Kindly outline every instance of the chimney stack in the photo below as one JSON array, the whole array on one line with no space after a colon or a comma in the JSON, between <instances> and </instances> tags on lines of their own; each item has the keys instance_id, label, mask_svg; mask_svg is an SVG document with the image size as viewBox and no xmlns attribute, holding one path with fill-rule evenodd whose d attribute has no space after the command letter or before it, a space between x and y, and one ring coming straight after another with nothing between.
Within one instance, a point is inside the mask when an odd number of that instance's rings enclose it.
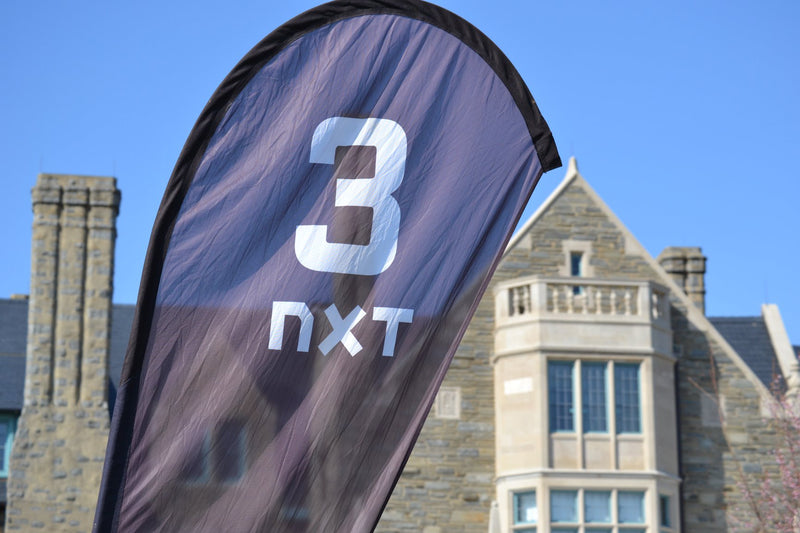
<instances>
[{"instance_id":1,"label":"chimney stack","mask_svg":"<svg viewBox=\"0 0 800 533\"><path fill-rule=\"evenodd\" d=\"M705 314L705 285L704 278L706 270L706 259L700 247L666 247L656 259L678 286L682 288L697 307Z\"/></svg>"},{"instance_id":2,"label":"chimney stack","mask_svg":"<svg viewBox=\"0 0 800 533\"><path fill-rule=\"evenodd\" d=\"M9 530L42 530L64 532L90 531L92 523L104 458L109 422L108 397L108 368L116 224L120 198L115 178L41 174L33 190L33 232L24 403L12 452L8 492L7 526Z\"/></svg>"}]
</instances>

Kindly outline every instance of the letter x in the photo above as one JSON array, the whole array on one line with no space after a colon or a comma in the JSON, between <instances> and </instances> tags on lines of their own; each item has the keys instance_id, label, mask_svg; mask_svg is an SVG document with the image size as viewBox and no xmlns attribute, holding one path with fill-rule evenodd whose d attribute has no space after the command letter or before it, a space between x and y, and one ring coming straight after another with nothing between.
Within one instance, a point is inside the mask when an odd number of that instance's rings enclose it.
<instances>
[{"instance_id":1,"label":"letter x","mask_svg":"<svg viewBox=\"0 0 800 533\"><path fill-rule=\"evenodd\" d=\"M325 310L325 314L333 328L332 332L319 344L319 348L323 355L327 355L340 341L352 356L354 356L363 349L361 345L351 331L356 324L367 315L358 305L345 317L341 317L336 307L333 303Z\"/></svg>"}]
</instances>

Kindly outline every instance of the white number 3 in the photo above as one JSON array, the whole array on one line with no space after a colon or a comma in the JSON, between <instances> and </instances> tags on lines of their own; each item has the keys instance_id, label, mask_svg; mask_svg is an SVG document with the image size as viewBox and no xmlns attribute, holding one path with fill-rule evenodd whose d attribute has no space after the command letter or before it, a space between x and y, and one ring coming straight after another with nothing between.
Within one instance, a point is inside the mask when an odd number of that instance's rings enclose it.
<instances>
[{"instance_id":1,"label":"white number 3","mask_svg":"<svg viewBox=\"0 0 800 533\"><path fill-rule=\"evenodd\" d=\"M311 270L347 274L376 275L386 270L392 263L396 255L401 213L399 205L391 195L400 185L404 177L407 143L405 132L399 124L389 119L332 117L320 123L314 131L310 154L310 162L334 165L336 147L359 146L375 146L375 176L370 179L337 179L335 207L368 207L373 209L372 231L367 245L327 242L327 225L299 225L296 232L295 253L300 263Z\"/></svg>"}]
</instances>

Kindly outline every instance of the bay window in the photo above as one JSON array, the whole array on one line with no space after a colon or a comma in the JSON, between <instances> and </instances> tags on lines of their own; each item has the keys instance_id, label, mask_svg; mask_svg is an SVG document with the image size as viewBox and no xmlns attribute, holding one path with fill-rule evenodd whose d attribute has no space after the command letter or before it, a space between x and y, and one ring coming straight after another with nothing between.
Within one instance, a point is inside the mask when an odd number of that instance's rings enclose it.
<instances>
[{"instance_id":1,"label":"bay window","mask_svg":"<svg viewBox=\"0 0 800 533\"><path fill-rule=\"evenodd\" d=\"M578 359L569 361L561 360L548 360L548 380L549 426L551 432L568 432L581 431L585 433L609 433L612 419L617 433L641 433L640 363L609 361L598 362ZM614 410L609 409L609 398L613 391ZM575 408L577 404L581 406L579 422Z\"/></svg>"},{"instance_id":2,"label":"bay window","mask_svg":"<svg viewBox=\"0 0 800 533\"><path fill-rule=\"evenodd\" d=\"M612 489L606 490L591 490L587 489L571 490L559 490L550 490L550 514L551 532L556 533L643 533L647 531L645 513L645 491L628 491Z\"/></svg>"}]
</instances>

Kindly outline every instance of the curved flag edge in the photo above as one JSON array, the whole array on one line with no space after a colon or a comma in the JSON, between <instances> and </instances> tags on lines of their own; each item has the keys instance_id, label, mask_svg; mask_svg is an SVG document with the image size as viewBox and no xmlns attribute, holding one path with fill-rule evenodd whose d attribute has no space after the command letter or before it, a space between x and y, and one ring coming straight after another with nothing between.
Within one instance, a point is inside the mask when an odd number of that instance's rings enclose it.
<instances>
[{"instance_id":1,"label":"curved flag edge","mask_svg":"<svg viewBox=\"0 0 800 533\"><path fill-rule=\"evenodd\" d=\"M415 19L432 25L451 34L469 47L489 65L509 91L525 121L542 168L542 173L561 166L561 161L551 132L527 86L514 66L501 50L484 34L469 22L444 8L419 0L336 0L308 10L275 29L246 54L226 77L210 98L192 129L178 158L157 213L146 255L129 342L118 388L93 528L94 532L116 531L123 498L123 491L139 396L139 386L163 267L173 230L185 196L212 137L233 102L261 68L290 44L307 33L341 20L368 15L390 14ZM478 299L470 308L471 317L489 282L488 276L478 293ZM493 273L501 258L499 253L488 272ZM469 325L465 322L457 336L459 342ZM510 238L510 234L502 245L504 249ZM437 383L444 379L437 375Z\"/></svg>"}]
</instances>

